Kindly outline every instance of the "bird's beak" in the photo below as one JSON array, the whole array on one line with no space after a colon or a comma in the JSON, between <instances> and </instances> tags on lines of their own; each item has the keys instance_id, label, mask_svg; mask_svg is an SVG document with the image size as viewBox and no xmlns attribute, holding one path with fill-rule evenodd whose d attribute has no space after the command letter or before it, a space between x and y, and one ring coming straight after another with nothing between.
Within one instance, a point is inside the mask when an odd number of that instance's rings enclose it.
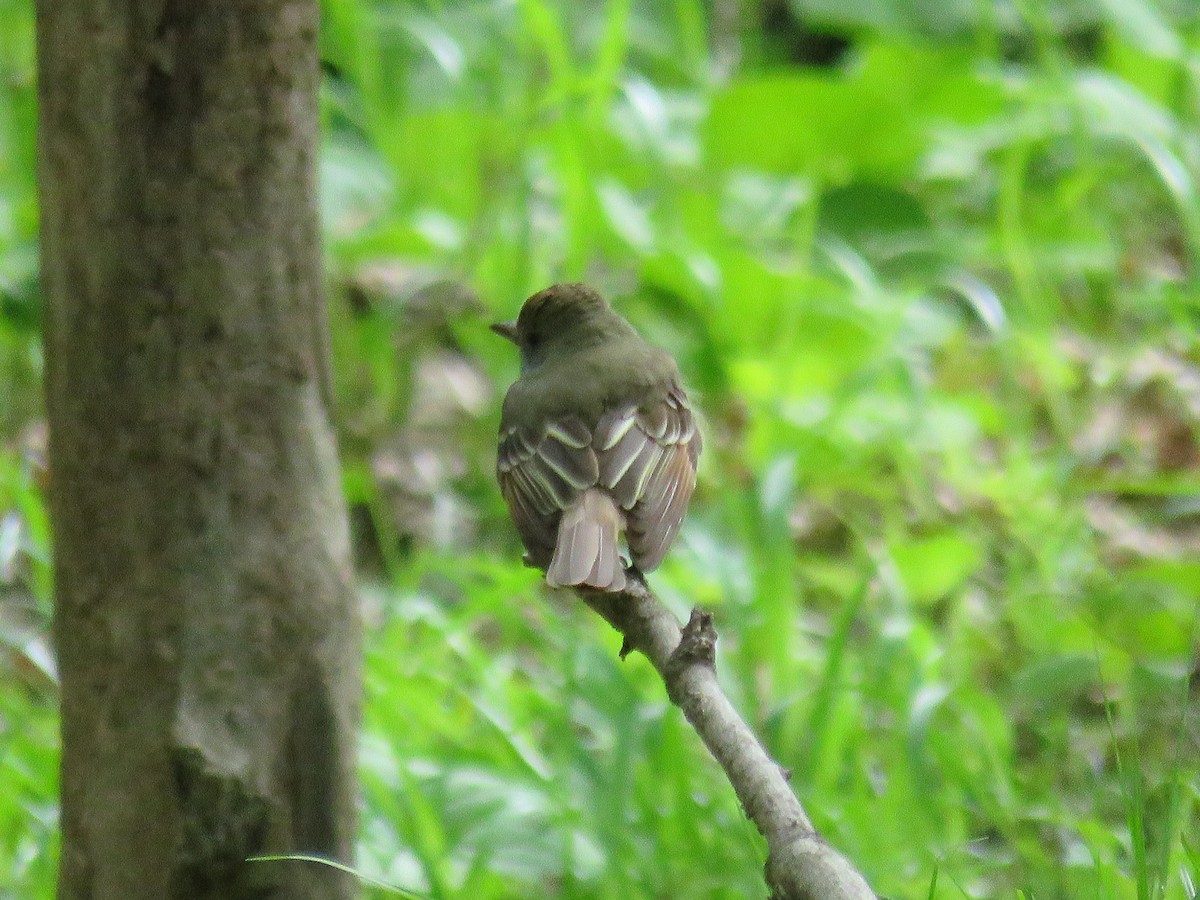
<instances>
[{"instance_id":1,"label":"bird's beak","mask_svg":"<svg viewBox=\"0 0 1200 900\"><path fill-rule=\"evenodd\" d=\"M490 328L493 332L516 344L518 343L518 337L516 321L506 321L492 324Z\"/></svg>"}]
</instances>

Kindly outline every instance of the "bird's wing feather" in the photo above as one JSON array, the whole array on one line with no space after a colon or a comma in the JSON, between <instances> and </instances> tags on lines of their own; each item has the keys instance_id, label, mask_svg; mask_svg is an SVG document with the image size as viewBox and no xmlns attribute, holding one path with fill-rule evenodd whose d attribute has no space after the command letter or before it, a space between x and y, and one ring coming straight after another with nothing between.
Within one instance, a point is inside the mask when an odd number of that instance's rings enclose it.
<instances>
[{"instance_id":1,"label":"bird's wing feather","mask_svg":"<svg viewBox=\"0 0 1200 900\"><path fill-rule=\"evenodd\" d=\"M566 417L547 424L538 431L517 427L508 428L501 435L497 460L497 474L502 492L523 541L535 563L545 566L554 550L558 525L562 513L583 491L597 483L599 472L597 457L591 446L592 435L585 423L575 417Z\"/></svg>"},{"instance_id":2,"label":"bird's wing feather","mask_svg":"<svg viewBox=\"0 0 1200 900\"><path fill-rule=\"evenodd\" d=\"M597 425L593 442L599 457L599 482L628 514L627 539L634 562L644 571L652 570L661 562L677 533L695 484L695 470L701 447L701 438L685 394L678 385L673 385L663 401L639 408L631 405L611 410L602 417Z\"/></svg>"}]
</instances>

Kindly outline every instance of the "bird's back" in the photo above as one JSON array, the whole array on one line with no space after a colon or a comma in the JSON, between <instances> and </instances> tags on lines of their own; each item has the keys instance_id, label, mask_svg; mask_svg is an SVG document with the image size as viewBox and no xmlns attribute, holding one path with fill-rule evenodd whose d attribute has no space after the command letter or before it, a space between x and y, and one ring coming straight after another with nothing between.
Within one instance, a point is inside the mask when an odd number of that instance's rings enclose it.
<instances>
[{"instance_id":1,"label":"bird's back","mask_svg":"<svg viewBox=\"0 0 1200 900\"><path fill-rule=\"evenodd\" d=\"M679 382L678 368L670 355L638 338L615 348L608 344L582 349L571 357L555 359L525 373L510 387L503 406L503 420L509 426L537 428L543 423L568 414L576 416L592 428L607 410L631 403L639 405L661 401Z\"/></svg>"}]
</instances>

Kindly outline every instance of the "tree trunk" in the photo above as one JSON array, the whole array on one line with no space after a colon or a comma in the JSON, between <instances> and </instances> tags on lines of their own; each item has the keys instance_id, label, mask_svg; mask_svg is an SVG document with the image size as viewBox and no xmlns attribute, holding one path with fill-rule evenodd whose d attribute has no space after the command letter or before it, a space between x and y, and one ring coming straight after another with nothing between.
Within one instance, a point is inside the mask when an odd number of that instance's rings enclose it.
<instances>
[{"instance_id":1,"label":"tree trunk","mask_svg":"<svg viewBox=\"0 0 1200 900\"><path fill-rule=\"evenodd\" d=\"M355 830L353 750L359 703L359 627L352 587L346 517L331 425L314 167L317 137L317 0L38 0L42 260L57 601L56 637L62 685L62 849L59 897L95 900L158 898L339 898L353 894L353 879L324 867L302 862L244 863L252 855L297 852L350 860Z\"/></svg>"}]
</instances>

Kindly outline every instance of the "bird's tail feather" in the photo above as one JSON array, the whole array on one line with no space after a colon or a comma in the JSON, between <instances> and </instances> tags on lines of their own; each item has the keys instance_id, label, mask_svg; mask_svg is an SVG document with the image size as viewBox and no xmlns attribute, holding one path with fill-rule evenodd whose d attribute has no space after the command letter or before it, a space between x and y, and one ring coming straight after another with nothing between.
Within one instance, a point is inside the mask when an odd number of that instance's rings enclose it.
<instances>
[{"instance_id":1,"label":"bird's tail feather","mask_svg":"<svg viewBox=\"0 0 1200 900\"><path fill-rule=\"evenodd\" d=\"M595 488L584 491L562 514L554 554L546 573L547 582L553 586L568 586L585 585L607 591L619 591L625 589L626 577L618 546L619 533L624 526L624 517L611 497Z\"/></svg>"}]
</instances>

